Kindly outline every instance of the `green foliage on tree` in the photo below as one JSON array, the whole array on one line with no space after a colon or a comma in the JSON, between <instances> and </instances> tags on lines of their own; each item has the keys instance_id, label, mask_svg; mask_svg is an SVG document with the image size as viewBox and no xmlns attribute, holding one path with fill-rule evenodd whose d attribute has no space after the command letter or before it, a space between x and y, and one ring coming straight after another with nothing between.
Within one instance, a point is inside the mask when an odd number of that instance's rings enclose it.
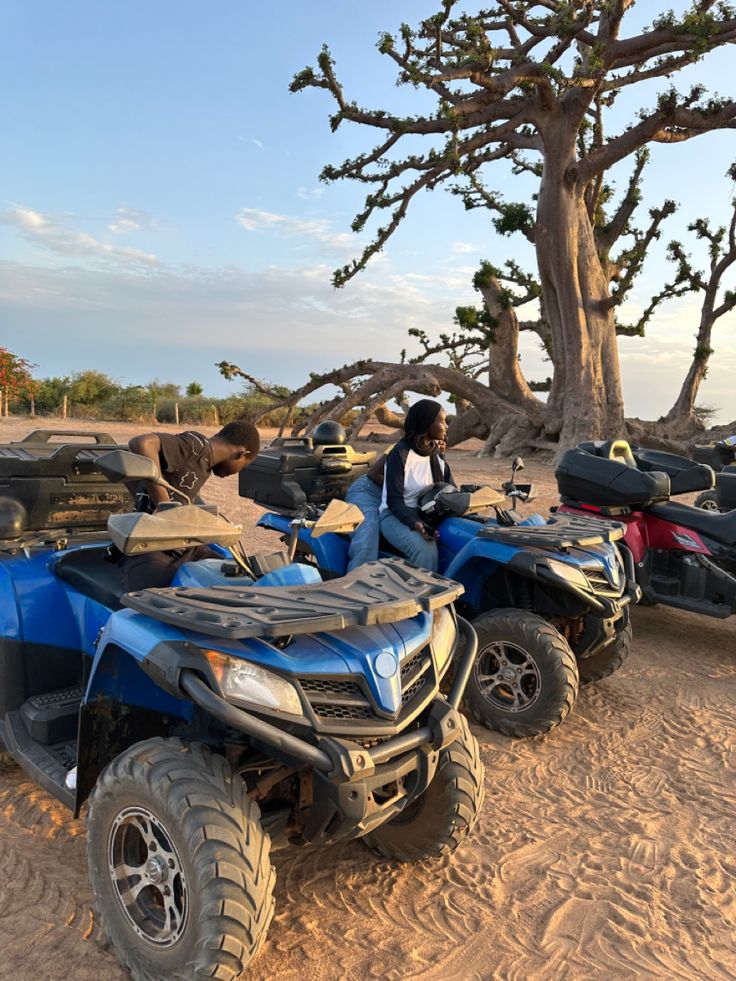
<instances>
[{"instance_id":1,"label":"green foliage on tree","mask_svg":"<svg viewBox=\"0 0 736 981\"><path fill-rule=\"evenodd\" d=\"M35 366L29 361L3 347L0 347L0 386L4 398L11 402L19 398L30 397L35 390L36 384L32 376L32 370Z\"/></svg>"}]
</instances>

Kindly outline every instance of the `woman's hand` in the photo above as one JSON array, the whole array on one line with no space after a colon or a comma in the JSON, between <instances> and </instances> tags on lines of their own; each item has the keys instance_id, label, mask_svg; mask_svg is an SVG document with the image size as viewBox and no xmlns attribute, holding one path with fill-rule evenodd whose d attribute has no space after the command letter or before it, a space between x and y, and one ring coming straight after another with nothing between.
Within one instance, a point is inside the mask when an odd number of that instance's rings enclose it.
<instances>
[{"instance_id":1,"label":"woman's hand","mask_svg":"<svg viewBox=\"0 0 736 981\"><path fill-rule=\"evenodd\" d=\"M439 532L429 529L422 521L416 521L413 528L420 533L425 541L436 541L439 537Z\"/></svg>"}]
</instances>

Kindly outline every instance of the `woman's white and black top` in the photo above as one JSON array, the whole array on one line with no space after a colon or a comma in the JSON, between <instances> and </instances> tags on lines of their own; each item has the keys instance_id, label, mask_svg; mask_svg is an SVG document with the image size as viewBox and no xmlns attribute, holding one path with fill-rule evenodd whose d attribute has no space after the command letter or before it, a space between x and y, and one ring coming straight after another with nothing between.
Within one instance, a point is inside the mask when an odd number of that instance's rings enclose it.
<instances>
[{"instance_id":1,"label":"woman's white and black top","mask_svg":"<svg viewBox=\"0 0 736 981\"><path fill-rule=\"evenodd\" d=\"M417 517L418 500L422 493L434 483L441 481L455 484L448 465L437 451L426 457L415 452L406 441L402 439L392 450L387 457L380 513L388 510L410 528L414 527Z\"/></svg>"}]
</instances>

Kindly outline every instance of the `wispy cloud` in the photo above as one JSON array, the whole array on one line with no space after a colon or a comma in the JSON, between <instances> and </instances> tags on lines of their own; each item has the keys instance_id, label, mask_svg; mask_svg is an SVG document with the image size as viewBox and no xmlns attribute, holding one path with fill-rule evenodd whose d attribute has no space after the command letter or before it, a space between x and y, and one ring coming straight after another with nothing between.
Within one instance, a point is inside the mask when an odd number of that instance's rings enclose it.
<instances>
[{"instance_id":1,"label":"wispy cloud","mask_svg":"<svg viewBox=\"0 0 736 981\"><path fill-rule=\"evenodd\" d=\"M122 206L115 209L115 216L113 220L107 227L110 232L116 235L121 235L143 230L155 229L158 225L151 215L145 211Z\"/></svg>"},{"instance_id":2,"label":"wispy cloud","mask_svg":"<svg viewBox=\"0 0 736 981\"><path fill-rule=\"evenodd\" d=\"M339 251L354 251L360 246L353 234L335 231L331 222L326 219L306 218L284 215L254 208L242 208L235 216L239 224L248 232L275 232L287 237L310 239L319 243L329 249Z\"/></svg>"},{"instance_id":3,"label":"wispy cloud","mask_svg":"<svg viewBox=\"0 0 736 981\"><path fill-rule=\"evenodd\" d=\"M453 303L399 277L396 282L366 278L351 285L350 291L335 291L330 284L332 266L328 262L296 268L270 267L254 270L235 267L216 269L162 267L154 277L139 270L94 269L68 265L64 268L45 268L0 261L0 304L4 321L13 326L2 341L41 365L41 372L56 373L72 370L72 362L83 354L87 364L112 365L118 374L133 377L140 359L138 341L146 343L148 371L163 376L184 376L223 358L242 359L253 372L271 380L295 385L303 383L310 370L325 370L362 356L398 360L400 349L408 343L407 328L420 327L434 333L449 326ZM163 326L175 324L176 344L172 347Z\"/></svg>"},{"instance_id":4,"label":"wispy cloud","mask_svg":"<svg viewBox=\"0 0 736 981\"><path fill-rule=\"evenodd\" d=\"M296 193L298 197L304 200L313 200L321 198L324 194L326 190L322 187L318 187L308 188L303 186L299 186Z\"/></svg>"},{"instance_id":5,"label":"wispy cloud","mask_svg":"<svg viewBox=\"0 0 736 981\"><path fill-rule=\"evenodd\" d=\"M264 145L262 141L254 137L248 137L242 134L236 134L236 139L241 143L249 143L256 146L260 151L264 150Z\"/></svg>"},{"instance_id":6,"label":"wispy cloud","mask_svg":"<svg viewBox=\"0 0 736 981\"><path fill-rule=\"evenodd\" d=\"M455 306L476 300L469 276L443 280L431 270L426 274L371 273L352 282L347 290L335 291L330 284L331 264L327 261L292 269L274 266L253 270L233 266L219 269L160 265L153 277L143 264L87 265L69 263L53 268L0 261L0 307L6 329L3 342L41 365L42 373L55 374L75 370L83 361L133 379L140 370L140 342L146 345L146 372L164 377L192 378L220 359L242 360L254 374L285 384L302 384L309 371L321 371L364 356L395 361L402 346L413 347L407 329L420 326L433 338L450 327ZM676 313L673 306L671 318L650 328L648 339L620 338L627 413L653 419L669 408L692 357L693 327L689 310ZM724 407L723 421L733 417L732 394L736 358L733 347L723 343L711 367L700 401ZM519 341L523 368L530 377L543 379L550 372L535 336L524 333ZM163 325L176 325L176 343L173 347ZM40 227L37 212L26 215L28 225ZM732 320L718 336L732 337Z\"/></svg>"},{"instance_id":7,"label":"wispy cloud","mask_svg":"<svg viewBox=\"0 0 736 981\"><path fill-rule=\"evenodd\" d=\"M453 244L451 250L453 254L469 254L478 251L478 248L474 245L470 243L456 241Z\"/></svg>"},{"instance_id":8,"label":"wispy cloud","mask_svg":"<svg viewBox=\"0 0 736 981\"><path fill-rule=\"evenodd\" d=\"M8 211L0 213L0 224L4 224L15 228L22 237L39 247L64 256L90 259L105 263L133 267L145 267L150 268L160 265L157 256L140 250L128 247L119 247L98 239L87 233L74 230L52 216L24 206L16 206Z\"/></svg>"}]
</instances>

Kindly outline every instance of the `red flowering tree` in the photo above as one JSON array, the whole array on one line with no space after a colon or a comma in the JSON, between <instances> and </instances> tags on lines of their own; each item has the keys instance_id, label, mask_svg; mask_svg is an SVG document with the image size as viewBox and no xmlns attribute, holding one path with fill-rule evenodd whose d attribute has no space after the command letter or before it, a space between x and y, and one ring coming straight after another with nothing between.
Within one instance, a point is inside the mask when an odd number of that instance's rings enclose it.
<instances>
[{"instance_id":1,"label":"red flowering tree","mask_svg":"<svg viewBox=\"0 0 736 981\"><path fill-rule=\"evenodd\" d=\"M37 366L26 359L19 356L4 347L0 347L0 390L2 394L2 399L6 404L21 398L29 399L34 396L38 383L32 378L32 370Z\"/></svg>"}]
</instances>

